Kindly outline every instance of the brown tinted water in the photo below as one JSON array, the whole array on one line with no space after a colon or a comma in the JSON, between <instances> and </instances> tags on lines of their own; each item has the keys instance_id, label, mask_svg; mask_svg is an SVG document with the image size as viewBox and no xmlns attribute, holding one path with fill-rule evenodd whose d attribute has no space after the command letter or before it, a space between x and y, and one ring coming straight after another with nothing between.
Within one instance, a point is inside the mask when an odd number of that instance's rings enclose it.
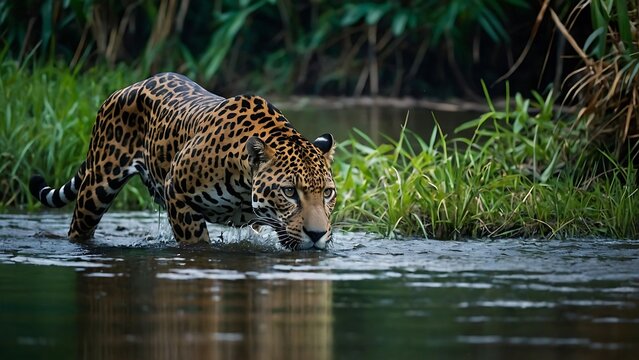
<instances>
[{"instance_id":1,"label":"brown tinted water","mask_svg":"<svg viewBox=\"0 0 639 360\"><path fill-rule=\"evenodd\" d=\"M337 233L331 250L292 253L279 248L269 233L259 237L247 231L210 226L218 241L210 247L180 248L169 238L166 220L154 213L107 213L93 242L85 245L72 244L63 238L71 215L63 213L33 215L0 215L0 359L48 358L133 359L149 358L326 359L385 359L442 357L463 358L635 358L639 350L639 242L632 240L586 239L548 240L522 239L443 241L420 239L388 240L361 233Z\"/></svg>"},{"instance_id":2,"label":"brown tinted water","mask_svg":"<svg viewBox=\"0 0 639 360\"><path fill-rule=\"evenodd\" d=\"M456 128L464 122L477 118L480 113L472 111L435 111L419 107L359 106L333 107L319 107L298 105L281 109L286 116L299 131L309 139L313 139L322 134L329 132L333 134L338 141L346 140L353 132L353 128L359 129L377 142L383 141L385 136L397 139L405 123L407 128L423 138L428 139L438 123L443 133L453 135Z\"/></svg>"}]
</instances>

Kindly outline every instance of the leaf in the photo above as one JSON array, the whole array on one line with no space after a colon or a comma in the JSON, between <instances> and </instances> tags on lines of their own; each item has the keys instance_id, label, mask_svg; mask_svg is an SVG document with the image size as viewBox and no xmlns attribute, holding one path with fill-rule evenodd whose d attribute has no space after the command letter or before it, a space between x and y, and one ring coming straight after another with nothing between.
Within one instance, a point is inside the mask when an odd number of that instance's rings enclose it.
<instances>
[{"instance_id":1,"label":"leaf","mask_svg":"<svg viewBox=\"0 0 639 360\"><path fill-rule=\"evenodd\" d=\"M305 50L313 50L319 47L326 37L332 27L330 23L326 22L322 22L315 30L312 34Z\"/></svg>"},{"instance_id":2,"label":"leaf","mask_svg":"<svg viewBox=\"0 0 639 360\"><path fill-rule=\"evenodd\" d=\"M9 7L6 2L0 2L0 25L6 26L5 23L9 13Z\"/></svg>"},{"instance_id":3,"label":"leaf","mask_svg":"<svg viewBox=\"0 0 639 360\"><path fill-rule=\"evenodd\" d=\"M52 0L47 0L41 8L42 26L42 40L43 48L46 50L53 32L53 20L52 22L53 9Z\"/></svg>"},{"instance_id":4,"label":"leaf","mask_svg":"<svg viewBox=\"0 0 639 360\"><path fill-rule=\"evenodd\" d=\"M434 44L437 44L440 39L442 35L450 31L454 26L460 11L460 7L458 2L453 2L446 8L441 16L436 21L433 26L432 33L432 40Z\"/></svg>"},{"instance_id":5,"label":"leaf","mask_svg":"<svg viewBox=\"0 0 639 360\"><path fill-rule=\"evenodd\" d=\"M634 80L636 76L639 71L639 62L637 62L634 67L632 72L628 80L628 86L626 91L629 91L630 89L630 88L634 82Z\"/></svg>"},{"instance_id":6,"label":"leaf","mask_svg":"<svg viewBox=\"0 0 639 360\"><path fill-rule=\"evenodd\" d=\"M513 131L515 134L519 134L523 128L524 127L523 124L524 122L523 117L519 116L517 116L513 124Z\"/></svg>"},{"instance_id":7,"label":"leaf","mask_svg":"<svg viewBox=\"0 0 639 360\"><path fill-rule=\"evenodd\" d=\"M557 161L560 151L556 151L550 163L543 172L540 177L540 182L545 183L549 179L553 172L557 163Z\"/></svg>"},{"instance_id":8,"label":"leaf","mask_svg":"<svg viewBox=\"0 0 639 360\"><path fill-rule=\"evenodd\" d=\"M627 52L634 48L632 37L631 28L626 0L616 0L615 3L616 4L617 20L619 29L619 33L622 41Z\"/></svg>"},{"instance_id":9,"label":"leaf","mask_svg":"<svg viewBox=\"0 0 639 360\"><path fill-rule=\"evenodd\" d=\"M216 73L227 54L235 38L239 31L245 23L249 15L267 2L265 1L260 1L249 7L233 12L227 13L220 15L220 19L223 21L222 26L214 35L208 49L202 57L202 62L208 64L204 71L204 75L205 79L210 79Z\"/></svg>"},{"instance_id":10,"label":"leaf","mask_svg":"<svg viewBox=\"0 0 639 360\"><path fill-rule=\"evenodd\" d=\"M601 27L602 28L598 28L591 33L586 40L583 47L584 52L588 53L588 50L592 44L596 41L597 41L597 45L596 43L597 49L594 51L597 51L600 46L599 42L605 41L605 28ZM601 55L597 53L596 55Z\"/></svg>"},{"instance_id":11,"label":"leaf","mask_svg":"<svg viewBox=\"0 0 639 360\"><path fill-rule=\"evenodd\" d=\"M377 24L382 17L388 12L390 8L390 4L386 2L386 4L374 6L371 6L370 10L367 12L366 19L366 23L369 25L373 25Z\"/></svg>"},{"instance_id":12,"label":"leaf","mask_svg":"<svg viewBox=\"0 0 639 360\"><path fill-rule=\"evenodd\" d=\"M605 12L605 8L602 0L593 0L591 3L591 19L594 29L604 29L603 31L607 30L609 19L609 13ZM599 41L598 46L596 53L597 57L602 57L605 53L606 46L605 37L603 35L603 40Z\"/></svg>"},{"instance_id":13,"label":"leaf","mask_svg":"<svg viewBox=\"0 0 639 360\"><path fill-rule=\"evenodd\" d=\"M359 21L366 16L370 9L371 5L367 3L359 4L356 5L352 4L348 4L345 8L345 13L341 21L341 25L345 27L353 24Z\"/></svg>"},{"instance_id":14,"label":"leaf","mask_svg":"<svg viewBox=\"0 0 639 360\"><path fill-rule=\"evenodd\" d=\"M492 38L494 42L507 41L509 37L498 18L493 12L490 12L486 7L482 7L480 11L480 15L478 21L482 27L488 34Z\"/></svg>"},{"instance_id":15,"label":"leaf","mask_svg":"<svg viewBox=\"0 0 639 360\"><path fill-rule=\"evenodd\" d=\"M478 18L478 21L482 29L486 32L493 42L498 43L499 41L499 37L496 32L492 27L491 23L484 17L482 16Z\"/></svg>"},{"instance_id":16,"label":"leaf","mask_svg":"<svg viewBox=\"0 0 639 360\"><path fill-rule=\"evenodd\" d=\"M467 121L462 124L454 129L454 133L459 133L465 130L472 129L477 129L481 127L485 122L493 117L494 113L493 112L489 112L484 114L483 114L478 118L473 120Z\"/></svg>"},{"instance_id":17,"label":"leaf","mask_svg":"<svg viewBox=\"0 0 639 360\"><path fill-rule=\"evenodd\" d=\"M408 15L407 13L402 11L397 14L393 19L391 28L394 35L397 36L401 35L404 31L405 30L408 19Z\"/></svg>"}]
</instances>

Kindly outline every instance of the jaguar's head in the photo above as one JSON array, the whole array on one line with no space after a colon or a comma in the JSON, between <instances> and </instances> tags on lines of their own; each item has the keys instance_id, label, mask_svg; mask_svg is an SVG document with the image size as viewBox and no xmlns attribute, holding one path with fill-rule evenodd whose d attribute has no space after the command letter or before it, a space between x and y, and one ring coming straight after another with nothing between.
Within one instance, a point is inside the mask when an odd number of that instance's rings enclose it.
<instances>
[{"instance_id":1,"label":"jaguar's head","mask_svg":"<svg viewBox=\"0 0 639 360\"><path fill-rule=\"evenodd\" d=\"M252 183L252 208L257 217L256 223L271 226L277 233L281 244L290 249L325 249L332 240L331 222L330 218L336 202L336 191L331 169L332 158L335 147L333 136L329 134L322 135L313 142L306 140L294 131L283 131L278 135L263 140L256 136L251 137L246 144L248 159L253 172Z\"/></svg>"}]
</instances>

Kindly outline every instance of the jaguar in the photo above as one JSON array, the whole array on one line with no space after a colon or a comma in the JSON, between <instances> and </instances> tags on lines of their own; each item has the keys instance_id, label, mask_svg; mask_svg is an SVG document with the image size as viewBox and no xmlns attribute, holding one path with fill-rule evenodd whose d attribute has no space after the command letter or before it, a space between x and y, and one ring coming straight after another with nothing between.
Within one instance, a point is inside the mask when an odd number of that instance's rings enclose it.
<instances>
[{"instance_id":1,"label":"jaguar","mask_svg":"<svg viewBox=\"0 0 639 360\"><path fill-rule=\"evenodd\" d=\"M323 134L311 142L303 137L275 106L260 96L242 95L226 98L213 94L183 75L172 73L161 73L114 92L100 107L94 124L86 158L74 176L59 188L49 187L41 174L32 175L29 184L30 191L45 207L61 207L76 200L68 237L72 242L85 242L92 238L101 219L125 184L134 176L138 175L155 201L165 209L175 239L182 245L210 241L206 222L236 226L271 227L284 247L293 250L317 248L324 249L332 242L331 216L336 202L336 190L331 168L336 145L332 134Z\"/></svg>"}]
</instances>

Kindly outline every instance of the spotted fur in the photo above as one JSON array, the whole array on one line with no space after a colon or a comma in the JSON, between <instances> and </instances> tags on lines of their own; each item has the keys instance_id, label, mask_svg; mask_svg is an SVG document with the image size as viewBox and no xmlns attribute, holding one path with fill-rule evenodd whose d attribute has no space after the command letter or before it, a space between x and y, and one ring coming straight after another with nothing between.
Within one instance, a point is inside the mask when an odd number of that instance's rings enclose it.
<instances>
[{"instance_id":1,"label":"spotted fur","mask_svg":"<svg viewBox=\"0 0 639 360\"><path fill-rule=\"evenodd\" d=\"M278 109L261 97L244 95L226 99L210 93L186 77L171 73L162 73L115 92L102 105L97 115L86 159L75 176L59 189L50 188L41 176L31 177L30 192L46 206L61 207L77 198L69 233L71 241L85 241L91 238L101 218L125 183L134 175L139 175L156 201L167 209L168 217L177 241L184 244L209 241L206 221L236 226L251 225L268 225L277 232L281 244L290 249L325 248L332 238L330 219L335 203L336 191L330 168L334 146L333 136L323 134L312 143L305 139L295 130Z\"/></svg>"}]
</instances>

